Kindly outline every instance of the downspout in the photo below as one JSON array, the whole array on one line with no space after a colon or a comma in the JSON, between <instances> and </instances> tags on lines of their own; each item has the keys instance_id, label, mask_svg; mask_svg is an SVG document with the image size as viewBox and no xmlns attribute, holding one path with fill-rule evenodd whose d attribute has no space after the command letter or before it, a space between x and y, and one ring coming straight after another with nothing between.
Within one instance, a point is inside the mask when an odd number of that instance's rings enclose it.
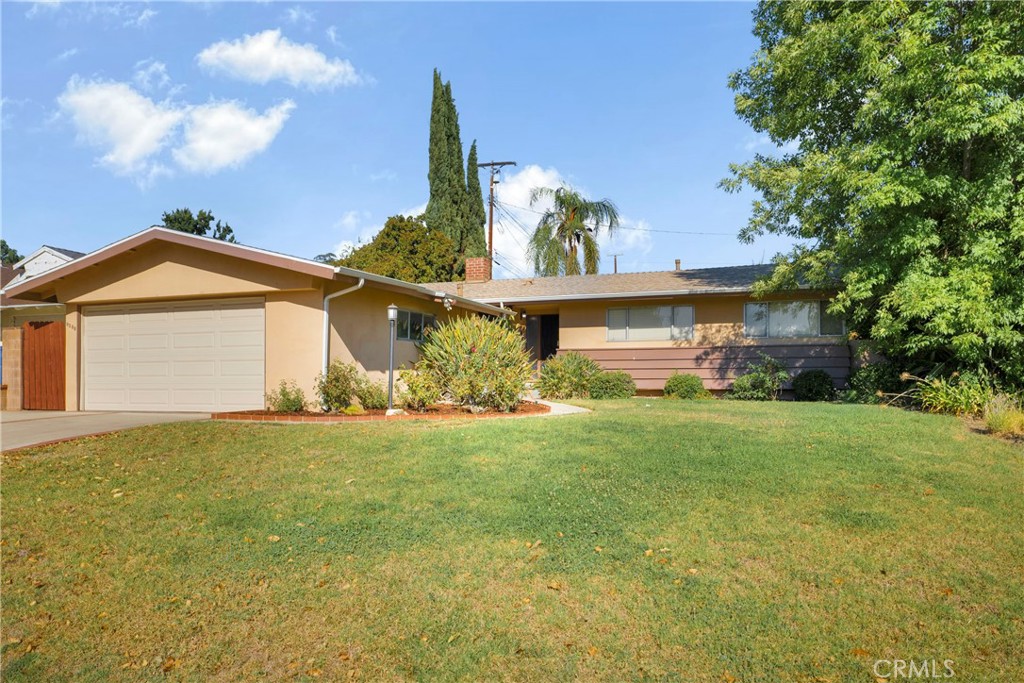
<instances>
[{"instance_id":1,"label":"downspout","mask_svg":"<svg viewBox=\"0 0 1024 683\"><path fill-rule=\"evenodd\" d=\"M358 282L353 286L325 296L323 300L323 343L322 374L326 376L329 363L329 334L330 330L329 315L329 305L331 300L358 290L362 288L365 284L365 278L359 278Z\"/></svg>"}]
</instances>

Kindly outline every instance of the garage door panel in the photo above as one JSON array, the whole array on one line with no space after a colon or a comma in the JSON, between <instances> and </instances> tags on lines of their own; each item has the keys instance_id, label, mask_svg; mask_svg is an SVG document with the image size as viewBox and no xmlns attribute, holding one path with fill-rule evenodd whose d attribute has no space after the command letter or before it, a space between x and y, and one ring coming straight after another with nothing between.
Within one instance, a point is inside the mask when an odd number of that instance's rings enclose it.
<instances>
[{"instance_id":1,"label":"garage door panel","mask_svg":"<svg viewBox=\"0 0 1024 683\"><path fill-rule=\"evenodd\" d=\"M159 377L166 377L169 375L168 364L166 361L142 362L128 362L128 375L133 378L142 377L150 378Z\"/></svg>"},{"instance_id":2,"label":"garage door panel","mask_svg":"<svg viewBox=\"0 0 1024 683\"><path fill-rule=\"evenodd\" d=\"M264 404L264 312L262 299L90 307L83 308L83 385L85 409L206 411L261 408Z\"/></svg>"}]
</instances>

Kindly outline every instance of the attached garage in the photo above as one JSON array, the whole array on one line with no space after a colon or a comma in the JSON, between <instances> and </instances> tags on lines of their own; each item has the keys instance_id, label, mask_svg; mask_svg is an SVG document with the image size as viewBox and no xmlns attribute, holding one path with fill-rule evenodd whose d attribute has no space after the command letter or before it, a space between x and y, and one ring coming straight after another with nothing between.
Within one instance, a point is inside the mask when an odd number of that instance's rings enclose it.
<instances>
[{"instance_id":1,"label":"attached garage","mask_svg":"<svg viewBox=\"0 0 1024 683\"><path fill-rule=\"evenodd\" d=\"M167 411L200 411L204 412L262 408L264 404L265 378L265 315L263 298L246 298L201 301L91 306L82 307L82 394L84 410Z\"/></svg>"}]
</instances>

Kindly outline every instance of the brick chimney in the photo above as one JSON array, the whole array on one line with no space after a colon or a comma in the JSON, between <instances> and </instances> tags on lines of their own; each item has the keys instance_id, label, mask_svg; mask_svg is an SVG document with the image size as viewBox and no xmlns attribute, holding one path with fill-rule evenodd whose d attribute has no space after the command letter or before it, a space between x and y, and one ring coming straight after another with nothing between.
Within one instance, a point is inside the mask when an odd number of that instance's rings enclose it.
<instances>
[{"instance_id":1,"label":"brick chimney","mask_svg":"<svg viewBox=\"0 0 1024 683\"><path fill-rule=\"evenodd\" d=\"M675 262L675 270L678 271L681 269L681 259L676 259Z\"/></svg>"},{"instance_id":2,"label":"brick chimney","mask_svg":"<svg viewBox=\"0 0 1024 683\"><path fill-rule=\"evenodd\" d=\"M485 282L490 280L492 276L492 266L491 259L487 257L470 257L465 259L465 282Z\"/></svg>"}]
</instances>

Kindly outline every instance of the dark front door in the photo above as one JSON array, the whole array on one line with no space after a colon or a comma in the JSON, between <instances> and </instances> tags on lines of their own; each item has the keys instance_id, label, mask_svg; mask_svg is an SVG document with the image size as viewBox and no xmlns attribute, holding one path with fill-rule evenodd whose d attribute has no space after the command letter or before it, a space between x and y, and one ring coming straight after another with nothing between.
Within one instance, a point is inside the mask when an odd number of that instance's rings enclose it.
<instances>
[{"instance_id":1,"label":"dark front door","mask_svg":"<svg viewBox=\"0 0 1024 683\"><path fill-rule=\"evenodd\" d=\"M23 376L23 398L22 407L26 410L65 410L65 325L63 321L50 321L48 322L27 322L23 324L22 368Z\"/></svg>"},{"instance_id":2,"label":"dark front door","mask_svg":"<svg viewBox=\"0 0 1024 683\"><path fill-rule=\"evenodd\" d=\"M559 317L556 313L548 315L528 315L526 319L526 342L527 346L535 365L555 355L558 349Z\"/></svg>"}]
</instances>

